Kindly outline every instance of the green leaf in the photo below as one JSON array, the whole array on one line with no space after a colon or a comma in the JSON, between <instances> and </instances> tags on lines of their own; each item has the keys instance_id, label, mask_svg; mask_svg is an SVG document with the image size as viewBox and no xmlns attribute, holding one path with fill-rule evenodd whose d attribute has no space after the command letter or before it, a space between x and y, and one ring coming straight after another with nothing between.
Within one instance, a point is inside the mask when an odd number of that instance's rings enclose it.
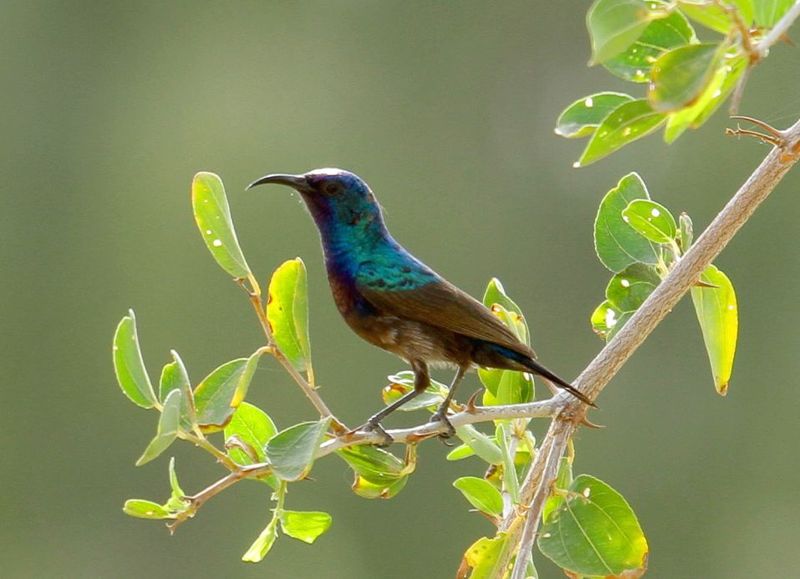
<instances>
[{"instance_id":1,"label":"green leaf","mask_svg":"<svg viewBox=\"0 0 800 579\"><path fill-rule=\"evenodd\" d=\"M661 280L654 268L640 264L633 264L623 271L613 276L606 289L606 297L614 311L623 313L636 311L650 294L657 287ZM604 311L603 316L609 316Z\"/></svg>"},{"instance_id":2,"label":"green leaf","mask_svg":"<svg viewBox=\"0 0 800 579\"><path fill-rule=\"evenodd\" d=\"M734 289L728 277L714 266L710 264L701 276L701 281L717 287L692 287L691 294L695 309L701 328L712 371L714 381L717 392L722 395L726 395L732 371L738 332L738 308Z\"/></svg>"},{"instance_id":3,"label":"green leaf","mask_svg":"<svg viewBox=\"0 0 800 579\"><path fill-rule=\"evenodd\" d=\"M794 3L794 0L754 0L754 18L757 25L769 28L773 27L785 14L791 7Z\"/></svg>"},{"instance_id":4,"label":"green leaf","mask_svg":"<svg viewBox=\"0 0 800 579\"><path fill-rule=\"evenodd\" d=\"M567 495L567 490L573 481L572 458L568 456L562 456L559 462L559 468L556 480L554 481L553 486L556 491L551 494L546 501L542 513L542 519L547 520L553 511L557 510L561 506Z\"/></svg>"},{"instance_id":5,"label":"green leaf","mask_svg":"<svg viewBox=\"0 0 800 579\"><path fill-rule=\"evenodd\" d=\"M465 444L461 444L449 452L446 457L446 460L451 461L456 461L465 459L470 457L475 456L474 450Z\"/></svg>"},{"instance_id":6,"label":"green leaf","mask_svg":"<svg viewBox=\"0 0 800 579\"><path fill-rule=\"evenodd\" d=\"M173 518L173 514L169 512L166 508L159 504L148 500L138 499L129 499L124 503L123 512L128 515L139 518L150 519L168 519Z\"/></svg>"},{"instance_id":7,"label":"green leaf","mask_svg":"<svg viewBox=\"0 0 800 579\"><path fill-rule=\"evenodd\" d=\"M423 409L435 409L443 400L447 392L447 387L432 379L426 391L398 409L401 411L408 412ZM387 376L391 383L384 387L381 394L384 404L388 405L396 401L409 392L414 388L415 377L413 371L401 371L394 375Z\"/></svg>"},{"instance_id":8,"label":"green leaf","mask_svg":"<svg viewBox=\"0 0 800 579\"><path fill-rule=\"evenodd\" d=\"M639 38L624 51L611 59L607 60L603 64L611 73L627 81L642 83L650 81L650 72L653 64L664 52L677 47L697 42L695 31L683 15L679 11L674 11L666 17L649 23Z\"/></svg>"},{"instance_id":9,"label":"green leaf","mask_svg":"<svg viewBox=\"0 0 800 579\"><path fill-rule=\"evenodd\" d=\"M136 461L136 466L140 466L154 459L170 446L177 436L181 414L181 401L182 395L180 390L173 390L168 395L163 404L162 412L158 423L156 436L152 440L140 458Z\"/></svg>"},{"instance_id":10,"label":"green leaf","mask_svg":"<svg viewBox=\"0 0 800 579\"><path fill-rule=\"evenodd\" d=\"M693 225L691 219L688 214L682 212L679 218L679 225L678 244L681 250L682 254L686 252L692 244L693 238Z\"/></svg>"},{"instance_id":11,"label":"green leaf","mask_svg":"<svg viewBox=\"0 0 800 579\"><path fill-rule=\"evenodd\" d=\"M635 173L630 173L621 179L615 188L606 194L600 205L594 226L594 239L596 252L603 265L613 272L620 272L633 263L657 264L659 259L659 251L655 245L640 235L623 220L622 212L634 199L650 199L643 180Z\"/></svg>"},{"instance_id":12,"label":"green leaf","mask_svg":"<svg viewBox=\"0 0 800 579\"><path fill-rule=\"evenodd\" d=\"M652 109L646 99L638 99L620 105L606 117L591 138L578 162L574 163L574 167L582 167L590 164L612 153L627 144L645 136L659 127L665 121L665 115Z\"/></svg>"},{"instance_id":13,"label":"green leaf","mask_svg":"<svg viewBox=\"0 0 800 579\"><path fill-rule=\"evenodd\" d=\"M234 395L230 403L231 408L237 408L242 402L246 396L251 382L259 363L262 351L259 349L248 358L243 370L236 385Z\"/></svg>"},{"instance_id":14,"label":"green leaf","mask_svg":"<svg viewBox=\"0 0 800 579\"><path fill-rule=\"evenodd\" d=\"M591 316L591 322L593 331L599 336L607 341L611 339L624 325L632 315L632 312L622 312L617 308L607 299L595 309Z\"/></svg>"},{"instance_id":15,"label":"green leaf","mask_svg":"<svg viewBox=\"0 0 800 579\"><path fill-rule=\"evenodd\" d=\"M666 52L653 63L650 86L648 92L648 100L655 111L670 112L695 104L711 81L715 71L715 62L720 49L718 45L713 43L704 43L684 46Z\"/></svg>"},{"instance_id":16,"label":"green leaf","mask_svg":"<svg viewBox=\"0 0 800 579\"><path fill-rule=\"evenodd\" d=\"M239 441L245 444L254 452L258 462L264 462L266 458L264 448L267 442L276 434L277 430L271 418L261 409L244 401L236 410L231 419L224 429L224 436L226 440L235 437ZM233 447L228 450L229 456L240 465L248 465L254 462L246 452L239 448Z\"/></svg>"},{"instance_id":17,"label":"green leaf","mask_svg":"<svg viewBox=\"0 0 800 579\"><path fill-rule=\"evenodd\" d=\"M595 0L587 13L587 26L591 38L592 50L592 58L590 64L602 63L622 52L632 44L643 32L652 20L666 16L667 12L656 10L651 10L645 0Z\"/></svg>"},{"instance_id":18,"label":"green leaf","mask_svg":"<svg viewBox=\"0 0 800 579\"><path fill-rule=\"evenodd\" d=\"M194 395L198 422L204 431L213 432L222 429L233 414L235 410L233 403L243 377L247 376L246 371L251 358L238 359L225 363L214 370L195 388Z\"/></svg>"},{"instance_id":19,"label":"green leaf","mask_svg":"<svg viewBox=\"0 0 800 579\"><path fill-rule=\"evenodd\" d=\"M534 383L531 373L508 370L478 368L479 378L486 388L483 398L483 404L486 406L525 403L534 400Z\"/></svg>"},{"instance_id":20,"label":"green leaf","mask_svg":"<svg viewBox=\"0 0 800 579\"><path fill-rule=\"evenodd\" d=\"M308 328L307 276L305 265L299 257L285 262L276 269L270 281L266 313L275 341L288 360L300 371L308 371L310 367L310 346Z\"/></svg>"},{"instance_id":21,"label":"green leaf","mask_svg":"<svg viewBox=\"0 0 800 579\"><path fill-rule=\"evenodd\" d=\"M656 243L669 243L675 240L677 233L677 226L674 218L667 208L653 201L644 199L638 199L630 202L622 212L623 220L644 237Z\"/></svg>"},{"instance_id":22,"label":"green leaf","mask_svg":"<svg viewBox=\"0 0 800 579\"><path fill-rule=\"evenodd\" d=\"M330 417L314 422L306 422L295 425L280 432L271 438L265 448L266 456L272 466L273 473L282 480L292 481L304 478L311 469L317 451L327 432L330 422Z\"/></svg>"},{"instance_id":23,"label":"green leaf","mask_svg":"<svg viewBox=\"0 0 800 579\"><path fill-rule=\"evenodd\" d=\"M277 533L278 517L273 517L269 523L242 557L242 561L246 562L257 563L262 561L271 549L277 537Z\"/></svg>"},{"instance_id":24,"label":"green leaf","mask_svg":"<svg viewBox=\"0 0 800 579\"><path fill-rule=\"evenodd\" d=\"M377 498L386 499L392 498L403 489L407 482L409 475L415 470L415 446L410 445L406 447L406 462L402 461L390 452L371 446L357 446L345 448L336 453L348 463L355 473L355 478L352 488L355 493L361 497L373 499Z\"/></svg>"},{"instance_id":25,"label":"green leaf","mask_svg":"<svg viewBox=\"0 0 800 579\"><path fill-rule=\"evenodd\" d=\"M648 551L648 545L637 519L631 508L621 495L605 483L589 475L580 475L572 482L567 499L544 521L538 541L539 550L559 566L573 574L596 576L618 576L625 572L645 568Z\"/></svg>"},{"instance_id":26,"label":"green leaf","mask_svg":"<svg viewBox=\"0 0 800 579\"><path fill-rule=\"evenodd\" d=\"M465 573L458 576L466 576L466 568L471 568L472 572L468 575L470 579L491 579L505 576L505 570L501 570L499 567L502 557L501 556L508 545L507 536L505 533L500 533L494 538L483 537L479 539L470 546L465 553L461 565L461 569L465 569Z\"/></svg>"},{"instance_id":27,"label":"green leaf","mask_svg":"<svg viewBox=\"0 0 800 579\"><path fill-rule=\"evenodd\" d=\"M328 530L332 523L332 518L330 514L323 512L307 511L307 512L283 510L280 514L281 527L284 533L289 536L309 544L312 544L317 538Z\"/></svg>"},{"instance_id":28,"label":"green leaf","mask_svg":"<svg viewBox=\"0 0 800 579\"><path fill-rule=\"evenodd\" d=\"M483 297L483 303L486 307L491 309L504 323L508 327L513 331L521 341L527 344L529 343L529 330L521 309L507 294L501 282L496 278L492 278L489 283ZM496 309L494 306L500 306Z\"/></svg>"},{"instance_id":29,"label":"green leaf","mask_svg":"<svg viewBox=\"0 0 800 579\"><path fill-rule=\"evenodd\" d=\"M489 464L502 464L503 460L502 451L492 438L481 432L471 425L464 425L456 428L456 436L478 456Z\"/></svg>"},{"instance_id":30,"label":"green leaf","mask_svg":"<svg viewBox=\"0 0 800 579\"><path fill-rule=\"evenodd\" d=\"M193 180L191 193L193 209L196 222L205 243L218 264L228 273L235 278L246 278L252 275L239 245L233 224L228 203L223 184L220 178L215 173L201 172L196 174Z\"/></svg>"},{"instance_id":31,"label":"green leaf","mask_svg":"<svg viewBox=\"0 0 800 579\"><path fill-rule=\"evenodd\" d=\"M482 478L468 476L456 479L453 483L454 487L461 491L464 496L471 505L480 511L494 517L500 517L503 513L503 500L499 491L490 483L486 480Z\"/></svg>"},{"instance_id":32,"label":"green leaf","mask_svg":"<svg viewBox=\"0 0 800 579\"><path fill-rule=\"evenodd\" d=\"M180 426L187 431L191 430L196 421L196 413L194 399L188 374L182 360L176 351L172 350L171 354L173 358L173 362L168 363L163 367L159 384L160 398L163 402L172 390L180 390L181 396Z\"/></svg>"},{"instance_id":33,"label":"green leaf","mask_svg":"<svg viewBox=\"0 0 800 579\"><path fill-rule=\"evenodd\" d=\"M144 364L139 345L134 312L130 309L128 316L123 317L116 329L113 341L113 357L114 367L118 382L123 392L132 402L145 409L153 408L158 403Z\"/></svg>"},{"instance_id":34,"label":"green leaf","mask_svg":"<svg viewBox=\"0 0 800 579\"><path fill-rule=\"evenodd\" d=\"M597 128L608 115L622 104L634 100L630 95L616 92L601 92L579 99L571 104L562 112L557 121L555 133L566 138L575 138L588 136L594 133Z\"/></svg>"},{"instance_id":35,"label":"green leaf","mask_svg":"<svg viewBox=\"0 0 800 579\"><path fill-rule=\"evenodd\" d=\"M186 499L186 495L179 484L175 468L175 458L171 456L169 464L169 479L171 491L171 495L165 506L166 509L174 513L180 512L189 507L191 503Z\"/></svg>"},{"instance_id":36,"label":"green leaf","mask_svg":"<svg viewBox=\"0 0 800 579\"><path fill-rule=\"evenodd\" d=\"M708 0L679 0L680 10L693 20L714 31L727 35L732 29L733 21L725 10L717 4ZM726 4L736 8L744 25L749 27L753 19L753 0L726 0Z\"/></svg>"}]
</instances>

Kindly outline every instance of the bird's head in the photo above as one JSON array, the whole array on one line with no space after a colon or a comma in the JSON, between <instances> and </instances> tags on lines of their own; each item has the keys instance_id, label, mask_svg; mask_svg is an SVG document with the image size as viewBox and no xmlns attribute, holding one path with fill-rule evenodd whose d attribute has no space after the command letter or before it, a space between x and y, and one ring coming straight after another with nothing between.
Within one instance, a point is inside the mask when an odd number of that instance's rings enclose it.
<instances>
[{"instance_id":1,"label":"bird's head","mask_svg":"<svg viewBox=\"0 0 800 579\"><path fill-rule=\"evenodd\" d=\"M270 183L286 185L298 191L321 230L334 227L356 228L360 229L374 225L382 226L383 222L380 208L370 188L360 177L346 170L331 168L324 168L297 175L287 174L273 174L267 175L251 183L248 188Z\"/></svg>"}]
</instances>

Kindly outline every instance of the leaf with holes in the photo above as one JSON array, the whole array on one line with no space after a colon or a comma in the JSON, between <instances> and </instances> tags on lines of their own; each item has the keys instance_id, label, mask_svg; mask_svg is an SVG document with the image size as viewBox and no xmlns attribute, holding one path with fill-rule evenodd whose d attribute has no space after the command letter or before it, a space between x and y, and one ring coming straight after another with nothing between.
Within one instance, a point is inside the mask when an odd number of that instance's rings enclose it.
<instances>
[{"instance_id":1,"label":"leaf with holes","mask_svg":"<svg viewBox=\"0 0 800 579\"><path fill-rule=\"evenodd\" d=\"M636 311L650 294L657 287L661 280L654 268L641 264L633 264L621 272L613 276L606 289L606 297L617 312L630 313Z\"/></svg>"},{"instance_id":2,"label":"leaf with holes","mask_svg":"<svg viewBox=\"0 0 800 579\"><path fill-rule=\"evenodd\" d=\"M599 160L628 144L653 132L665 121L666 115L653 109L646 99L639 99L621 104L608 115L594 133L591 138L575 167L583 167Z\"/></svg>"},{"instance_id":3,"label":"leaf with holes","mask_svg":"<svg viewBox=\"0 0 800 579\"><path fill-rule=\"evenodd\" d=\"M244 257L235 232L223 183L217 174L206 172L200 172L195 175L192 184L191 193L193 209L196 222L204 241L215 260L225 271L235 278L245 278L251 275L249 267Z\"/></svg>"},{"instance_id":4,"label":"leaf with holes","mask_svg":"<svg viewBox=\"0 0 800 579\"><path fill-rule=\"evenodd\" d=\"M631 96L623 93L613 92L601 92L579 99L571 104L562 112L557 121L555 133L566 138L576 138L588 136L594 133L597 128L610 113L622 104L634 100Z\"/></svg>"},{"instance_id":5,"label":"leaf with holes","mask_svg":"<svg viewBox=\"0 0 800 579\"><path fill-rule=\"evenodd\" d=\"M669 243L675 240L677 232L677 225L674 218L667 208L653 201L644 199L638 199L630 202L622 212L623 219L640 234L649 240L659 244Z\"/></svg>"},{"instance_id":6,"label":"leaf with holes","mask_svg":"<svg viewBox=\"0 0 800 579\"><path fill-rule=\"evenodd\" d=\"M650 22L639 38L621 53L602 64L613 74L627 81L642 83L650 81L650 74L653 62L668 50L689 44L697 42L695 31L683 15L679 11L674 11L667 17Z\"/></svg>"},{"instance_id":7,"label":"leaf with holes","mask_svg":"<svg viewBox=\"0 0 800 579\"><path fill-rule=\"evenodd\" d=\"M630 173L621 179L615 188L606 194L600 205L594 226L594 239L596 252L603 265L613 272L620 272L633 263L657 264L659 259L659 251L656 245L641 236L623 219L622 212L632 200L650 198L644 183L637 173Z\"/></svg>"},{"instance_id":8,"label":"leaf with holes","mask_svg":"<svg viewBox=\"0 0 800 579\"><path fill-rule=\"evenodd\" d=\"M588 11L586 21L591 39L592 49L592 58L590 64L602 63L622 52L632 44L644 31L652 20L667 16L668 12L659 5L652 3L653 9L643 0L595 0Z\"/></svg>"}]
</instances>

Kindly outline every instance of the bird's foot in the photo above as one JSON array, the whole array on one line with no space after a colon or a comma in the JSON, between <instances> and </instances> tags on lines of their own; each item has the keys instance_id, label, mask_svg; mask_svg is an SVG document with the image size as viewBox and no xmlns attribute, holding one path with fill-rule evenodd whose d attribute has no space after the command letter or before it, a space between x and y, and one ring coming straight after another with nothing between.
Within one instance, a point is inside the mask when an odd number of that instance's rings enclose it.
<instances>
[{"instance_id":1,"label":"bird's foot","mask_svg":"<svg viewBox=\"0 0 800 579\"><path fill-rule=\"evenodd\" d=\"M393 437L386 431L378 421L371 421L371 420L366 423L352 432L358 432L358 431L370 433L373 432L379 435L383 441L375 443L375 447L384 448L390 446L394 441Z\"/></svg>"},{"instance_id":2,"label":"bird's foot","mask_svg":"<svg viewBox=\"0 0 800 579\"><path fill-rule=\"evenodd\" d=\"M455 429L447 417L446 412L440 409L435 412L431 418L429 422L440 422L446 427L446 431L440 434L439 433L439 438L445 441L453 437L456 433Z\"/></svg>"}]
</instances>

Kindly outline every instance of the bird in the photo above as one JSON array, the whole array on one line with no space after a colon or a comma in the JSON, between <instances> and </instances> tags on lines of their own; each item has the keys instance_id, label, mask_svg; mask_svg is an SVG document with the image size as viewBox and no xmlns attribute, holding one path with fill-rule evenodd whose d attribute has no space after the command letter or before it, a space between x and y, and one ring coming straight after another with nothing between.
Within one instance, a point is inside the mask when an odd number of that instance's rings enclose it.
<instances>
[{"instance_id":1,"label":"bird","mask_svg":"<svg viewBox=\"0 0 800 579\"><path fill-rule=\"evenodd\" d=\"M445 279L410 253L393 238L386 226L380 205L367 183L353 172L335 168L322 168L299 174L268 174L251 183L247 189L266 184L277 184L290 187L299 193L318 228L330 287L337 309L350 328L364 340L407 361L414 373L413 389L369 418L359 430L378 433L388 445L393 440L380 423L384 418L425 391L431 382L430 367L442 365L455 367L456 371L447 395L433 415L431 421L440 421L445 426L444 439L456 433L446 415L456 390L468 370L480 367L530 372L565 390L586 404L596 406L591 399L537 361L533 349L519 339L483 304Z\"/></svg>"}]
</instances>

